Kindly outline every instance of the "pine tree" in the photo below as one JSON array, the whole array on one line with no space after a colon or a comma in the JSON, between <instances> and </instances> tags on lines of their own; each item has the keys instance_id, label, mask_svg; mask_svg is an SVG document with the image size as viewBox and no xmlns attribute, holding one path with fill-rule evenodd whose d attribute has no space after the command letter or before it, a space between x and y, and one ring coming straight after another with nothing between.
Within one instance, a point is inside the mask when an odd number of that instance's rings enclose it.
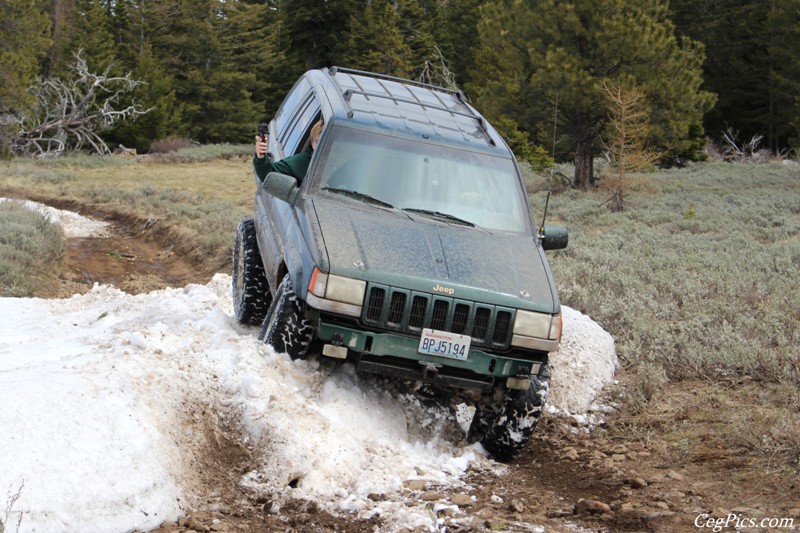
<instances>
[{"instance_id":1,"label":"pine tree","mask_svg":"<svg viewBox=\"0 0 800 533\"><path fill-rule=\"evenodd\" d=\"M167 137L187 135L189 125L183 124L183 104L177 99L172 78L165 75L163 66L154 55L150 44L146 43L142 51L135 59L136 65L132 72L132 78L145 82L132 92L129 103L135 102L149 112L133 121L121 122L108 136L109 141L116 144L122 144L130 148L136 148L139 153L146 153L153 142Z\"/></svg>"},{"instance_id":2,"label":"pine tree","mask_svg":"<svg viewBox=\"0 0 800 533\"><path fill-rule=\"evenodd\" d=\"M764 136L770 149L777 152L791 146L800 146L800 116L798 98L800 91L800 0L765 0L757 2L740 2L732 0L707 0L700 2L689 0L672 0L670 9L678 31L704 43L707 59L704 65L705 88L720 95L716 104L705 117L704 123L709 134L716 138L729 129L737 131L741 139L745 141L759 135Z\"/></svg>"},{"instance_id":3,"label":"pine tree","mask_svg":"<svg viewBox=\"0 0 800 533\"><path fill-rule=\"evenodd\" d=\"M768 50L770 58L769 125L766 133L770 149L776 152L788 148L800 155L800 0L772 0L768 18L769 34L769 43Z\"/></svg>"},{"instance_id":4,"label":"pine tree","mask_svg":"<svg viewBox=\"0 0 800 533\"><path fill-rule=\"evenodd\" d=\"M87 58L87 63L93 71L103 71L116 62L116 46L113 31L110 0L78 0L72 43L70 49L73 55L80 50L83 56Z\"/></svg>"},{"instance_id":5,"label":"pine tree","mask_svg":"<svg viewBox=\"0 0 800 533\"><path fill-rule=\"evenodd\" d=\"M652 112L650 117L652 141L662 146L679 144L688 136L690 128L700 122L704 113L713 103L713 95L701 89L702 46L689 39L678 39L669 20L666 1L654 0L643 2L631 0L497 0L482 7L479 28L481 41L469 89L479 108L501 123L513 121L521 132L543 144L552 141L552 119L558 101L559 131L568 134L575 161L574 187L588 188L593 178L593 158L598 147L598 134L606 117L602 96L597 89L605 81L621 81L641 86L646 92Z\"/></svg>"},{"instance_id":6,"label":"pine tree","mask_svg":"<svg viewBox=\"0 0 800 533\"><path fill-rule=\"evenodd\" d=\"M762 129L761 118L769 114L768 92L765 88L765 82L768 78L768 61L766 41L761 35L766 29L766 11L761 2L734 2L730 0L712 0L700 3L683 0L675 0L671 6L672 16L679 32L704 43L707 56L704 66L705 87L718 95L715 105L707 114L704 121L711 137L719 138L729 127L750 138Z\"/></svg>"},{"instance_id":7,"label":"pine tree","mask_svg":"<svg viewBox=\"0 0 800 533\"><path fill-rule=\"evenodd\" d=\"M468 74L475 61L474 57L478 41L477 25L480 18L480 6L485 0L449 0L439 8L439 22L434 30L436 42L454 75L458 85L463 86L469 81Z\"/></svg>"},{"instance_id":8,"label":"pine tree","mask_svg":"<svg viewBox=\"0 0 800 533\"><path fill-rule=\"evenodd\" d=\"M350 25L352 29L345 57L346 64L354 68L407 78L412 76L412 50L406 43L400 28L400 15L394 3L390 0L370 0L364 7L363 11L353 16Z\"/></svg>"},{"instance_id":9,"label":"pine tree","mask_svg":"<svg viewBox=\"0 0 800 533\"><path fill-rule=\"evenodd\" d=\"M78 52L84 58L92 71L103 72L111 65L118 67L114 34L112 4L109 0L57 0L53 5L51 11L53 30L53 38L42 73L47 77L69 77ZM124 69L119 69L115 73L122 73Z\"/></svg>"},{"instance_id":10,"label":"pine tree","mask_svg":"<svg viewBox=\"0 0 800 533\"><path fill-rule=\"evenodd\" d=\"M154 4L148 14L146 25L146 40L151 43L157 59L164 69L164 74L172 79L176 97L183 107L183 123L188 134L200 142L237 142L247 140L245 132L252 131L258 111L251 98L255 82L254 65L234 65L221 39L227 19L225 13L226 4L211 0L171 0Z\"/></svg>"},{"instance_id":11,"label":"pine tree","mask_svg":"<svg viewBox=\"0 0 800 533\"><path fill-rule=\"evenodd\" d=\"M410 77L418 78L425 65L437 59L437 53L433 33L433 29L436 18L436 13L435 5L425 5L418 0L396 0L397 26L410 53L409 59L413 71Z\"/></svg>"},{"instance_id":12,"label":"pine tree","mask_svg":"<svg viewBox=\"0 0 800 533\"><path fill-rule=\"evenodd\" d=\"M344 49L349 31L350 16L358 10L356 0L327 0L323 3L316 0L280 0L277 6L284 20L290 45L290 55L295 56L302 70L326 67L339 63L345 51Z\"/></svg>"},{"instance_id":13,"label":"pine tree","mask_svg":"<svg viewBox=\"0 0 800 533\"><path fill-rule=\"evenodd\" d=\"M65 70L66 66L73 61L74 57L71 47L76 29L75 20L77 9L77 0L54 0L50 3L48 13L50 17L52 30L51 35L51 44L48 49L41 68L41 74L46 77L59 74Z\"/></svg>"},{"instance_id":14,"label":"pine tree","mask_svg":"<svg viewBox=\"0 0 800 533\"><path fill-rule=\"evenodd\" d=\"M20 110L33 103L33 99L26 91L34 82L39 72L39 61L49 46L50 20L44 9L46 2L33 0L0 0L0 114L13 110Z\"/></svg>"},{"instance_id":15,"label":"pine tree","mask_svg":"<svg viewBox=\"0 0 800 533\"><path fill-rule=\"evenodd\" d=\"M111 25L114 41L116 45L116 56L120 62L126 66L132 66L137 64L139 54L143 53L146 44L144 30L144 15L149 3L144 0L115 0Z\"/></svg>"},{"instance_id":16,"label":"pine tree","mask_svg":"<svg viewBox=\"0 0 800 533\"><path fill-rule=\"evenodd\" d=\"M257 109L257 116L251 117L250 122L262 122L274 114L286 93L290 89L301 69L298 65L291 65L286 52L288 40L285 30L285 23L269 3L244 1L225 3L224 19L225 23L220 25L219 32L222 49L232 68L241 73L252 73L254 77L248 87ZM245 125L250 133L255 130L255 123Z\"/></svg>"}]
</instances>

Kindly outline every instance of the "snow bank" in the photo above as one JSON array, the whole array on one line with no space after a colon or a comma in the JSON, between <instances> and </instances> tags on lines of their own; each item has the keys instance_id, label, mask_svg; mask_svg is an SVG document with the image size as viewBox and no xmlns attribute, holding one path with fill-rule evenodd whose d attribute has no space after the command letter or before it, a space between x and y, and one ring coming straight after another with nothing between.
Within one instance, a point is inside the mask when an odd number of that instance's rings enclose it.
<instances>
[{"instance_id":1,"label":"snow bank","mask_svg":"<svg viewBox=\"0 0 800 533\"><path fill-rule=\"evenodd\" d=\"M604 386L611 382L618 364L613 337L591 318L569 307L562 306L563 323L562 338L558 350L550 354L551 374L551 386L548 401L548 411L566 415L586 413L594 399Z\"/></svg>"},{"instance_id":2,"label":"snow bank","mask_svg":"<svg viewBox=\"0 0 800 533\"><path fill-rule=\"evenodd\" d=\"M220 426L233 427L252 454L246 465L233 465L227 471L248 467L239 482L250 489L274 495L312 499L329 510L349 510L367 516L378 513L390 523L431 528L434 520L424 507L414 508L399 495L404 481L419 478L457 488L470 465L489 463L477 448L449 441L442 436L454 421L445 409L420 405L413 397L390 393L369 378L356 375L350 365L327 365L315 360L294 361L255 340L255 329L238 325L232 317L229 276L217 274L210 283L131 296L109 286L95 286L89 293L62 300L0 298L0 458L0 510L6 490L22 490L12 512L23 512L21 532L148 530L175 518L208 496L202 461ZM553 357L553 384L550 402L573 413L587 406L614 368L613 341L588 318L566 308L563 347ZM389 495L379 502L368 498L373 493Z\"/></svg>"},{"instance_id":3,"label":"snow bank","mask_svg":"<svg viewBox=\"0 0 800 533\"><path fill-rule=\"evenodd\" d=\"M97 237L107 236L107 231L108 223L84 217L74 212L56 209L39 203L27 200L22 201L18 200L12 200L5 198L0 198L0 202L5 201L13 201L31 210L39 213L46 217L52 222L62 226L66 238Z\"/></svg>"}]
</instances>

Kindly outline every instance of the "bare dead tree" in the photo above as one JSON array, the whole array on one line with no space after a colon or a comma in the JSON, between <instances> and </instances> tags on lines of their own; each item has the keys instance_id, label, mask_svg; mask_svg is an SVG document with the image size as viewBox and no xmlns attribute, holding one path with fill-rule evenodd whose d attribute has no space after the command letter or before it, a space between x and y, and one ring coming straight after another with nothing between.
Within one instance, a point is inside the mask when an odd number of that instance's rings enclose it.
<instances>
[{"instance_id":1,"label":"bare dead tree","mask_svg":"<svg viewBox=\"0 0 800 533\"><path fill-rule=\"evenodd\" d=\"M77 150L85 148L104 156L111 152L100 134L121 120L135 118L148 112L135 103L121 109L117 109L122 97L144 82L131 79L131 74L124 76L111 76L109 67L101 74L92 73L80 51L76 55L76 62L70 67L74 74L73 79L65 81L58 78L41 79L31 90L36 98L36 104L30 112L8 113L0 118L0 126L13 129L15 133L11 141L11 151L18 155L27 155L40 157L57 156L69 149Z\"/></svg>"},{"instance_id":2,"label":"bare dead tree","mask_svg":"<svg viewBox=\"0 0 800 533\"><path fill-rule=\"evenodd\" d=\"M748 159L758 152L758 147L763 139L763 135L759 134L754 135L749 141L740 145L738 140L739 132L729 127L722 132L724 141L728 145L724 153L724 158L729 161L733 160L735 161Z\"/></svg>"},{"instance_id":3,"label":"bare dead tree","mask_svg":"<svg viewBox=\"0 0 800 533\"><path fill-rule=\"evenodd\" d=\"M449 65L438 46L434 46L436 56L433 62L426 59L422 68L418 81L425 83L437 85L454 90L458 90L454 72L450 69Z\"/></svg>"}]
</instances>

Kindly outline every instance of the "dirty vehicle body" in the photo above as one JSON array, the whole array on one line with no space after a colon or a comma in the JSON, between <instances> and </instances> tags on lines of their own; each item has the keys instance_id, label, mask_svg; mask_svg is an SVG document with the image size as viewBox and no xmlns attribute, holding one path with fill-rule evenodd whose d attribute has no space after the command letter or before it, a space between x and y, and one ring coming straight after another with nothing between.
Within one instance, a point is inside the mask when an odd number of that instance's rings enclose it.
<instances>
[{"instance_id":1,"label":"dirty vehicle body","mask_svg":"<svg viewBox=\"0 0 800 533\"><path fill-rule=\"evenodd\" d=\"M311 346L327 357L351 361L359 371L411 380L453 398L472 398L477 409L467 438L480 442L498 460L512 460L523 449L538 421L549 387L548 353L557 348L561 333L560 303L544 251L567 246L566 229L534 225L516 160L505 142L460 92L386 76L334 67L306 72L291 90L269 126L271 155L274 161L308 149L310 127L322 117L325 126L304 180L271 172L263 182L256 178L255 216L240 223L234 242L233 283L234 310L239 321L262 326L259 338L295 358L305 356Z\"/></svg>"}]
</instances>

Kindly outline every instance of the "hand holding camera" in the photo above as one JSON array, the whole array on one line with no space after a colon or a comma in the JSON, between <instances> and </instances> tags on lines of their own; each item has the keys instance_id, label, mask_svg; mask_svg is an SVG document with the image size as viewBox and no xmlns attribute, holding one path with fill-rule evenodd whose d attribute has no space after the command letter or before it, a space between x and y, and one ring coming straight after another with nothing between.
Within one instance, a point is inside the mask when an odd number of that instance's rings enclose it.
<instances>
[{"instance_id":1,"label":"hand holding camera","mask_svg":"<svg viewBox=\"0 0 800 533\"><path fill-rule=\"evenodd\" d=\"M259 124L258 129L258 134L256 137L256 155L259 159L264 157L268 149L268 124Z\"/></svg>"}]
</instances>

